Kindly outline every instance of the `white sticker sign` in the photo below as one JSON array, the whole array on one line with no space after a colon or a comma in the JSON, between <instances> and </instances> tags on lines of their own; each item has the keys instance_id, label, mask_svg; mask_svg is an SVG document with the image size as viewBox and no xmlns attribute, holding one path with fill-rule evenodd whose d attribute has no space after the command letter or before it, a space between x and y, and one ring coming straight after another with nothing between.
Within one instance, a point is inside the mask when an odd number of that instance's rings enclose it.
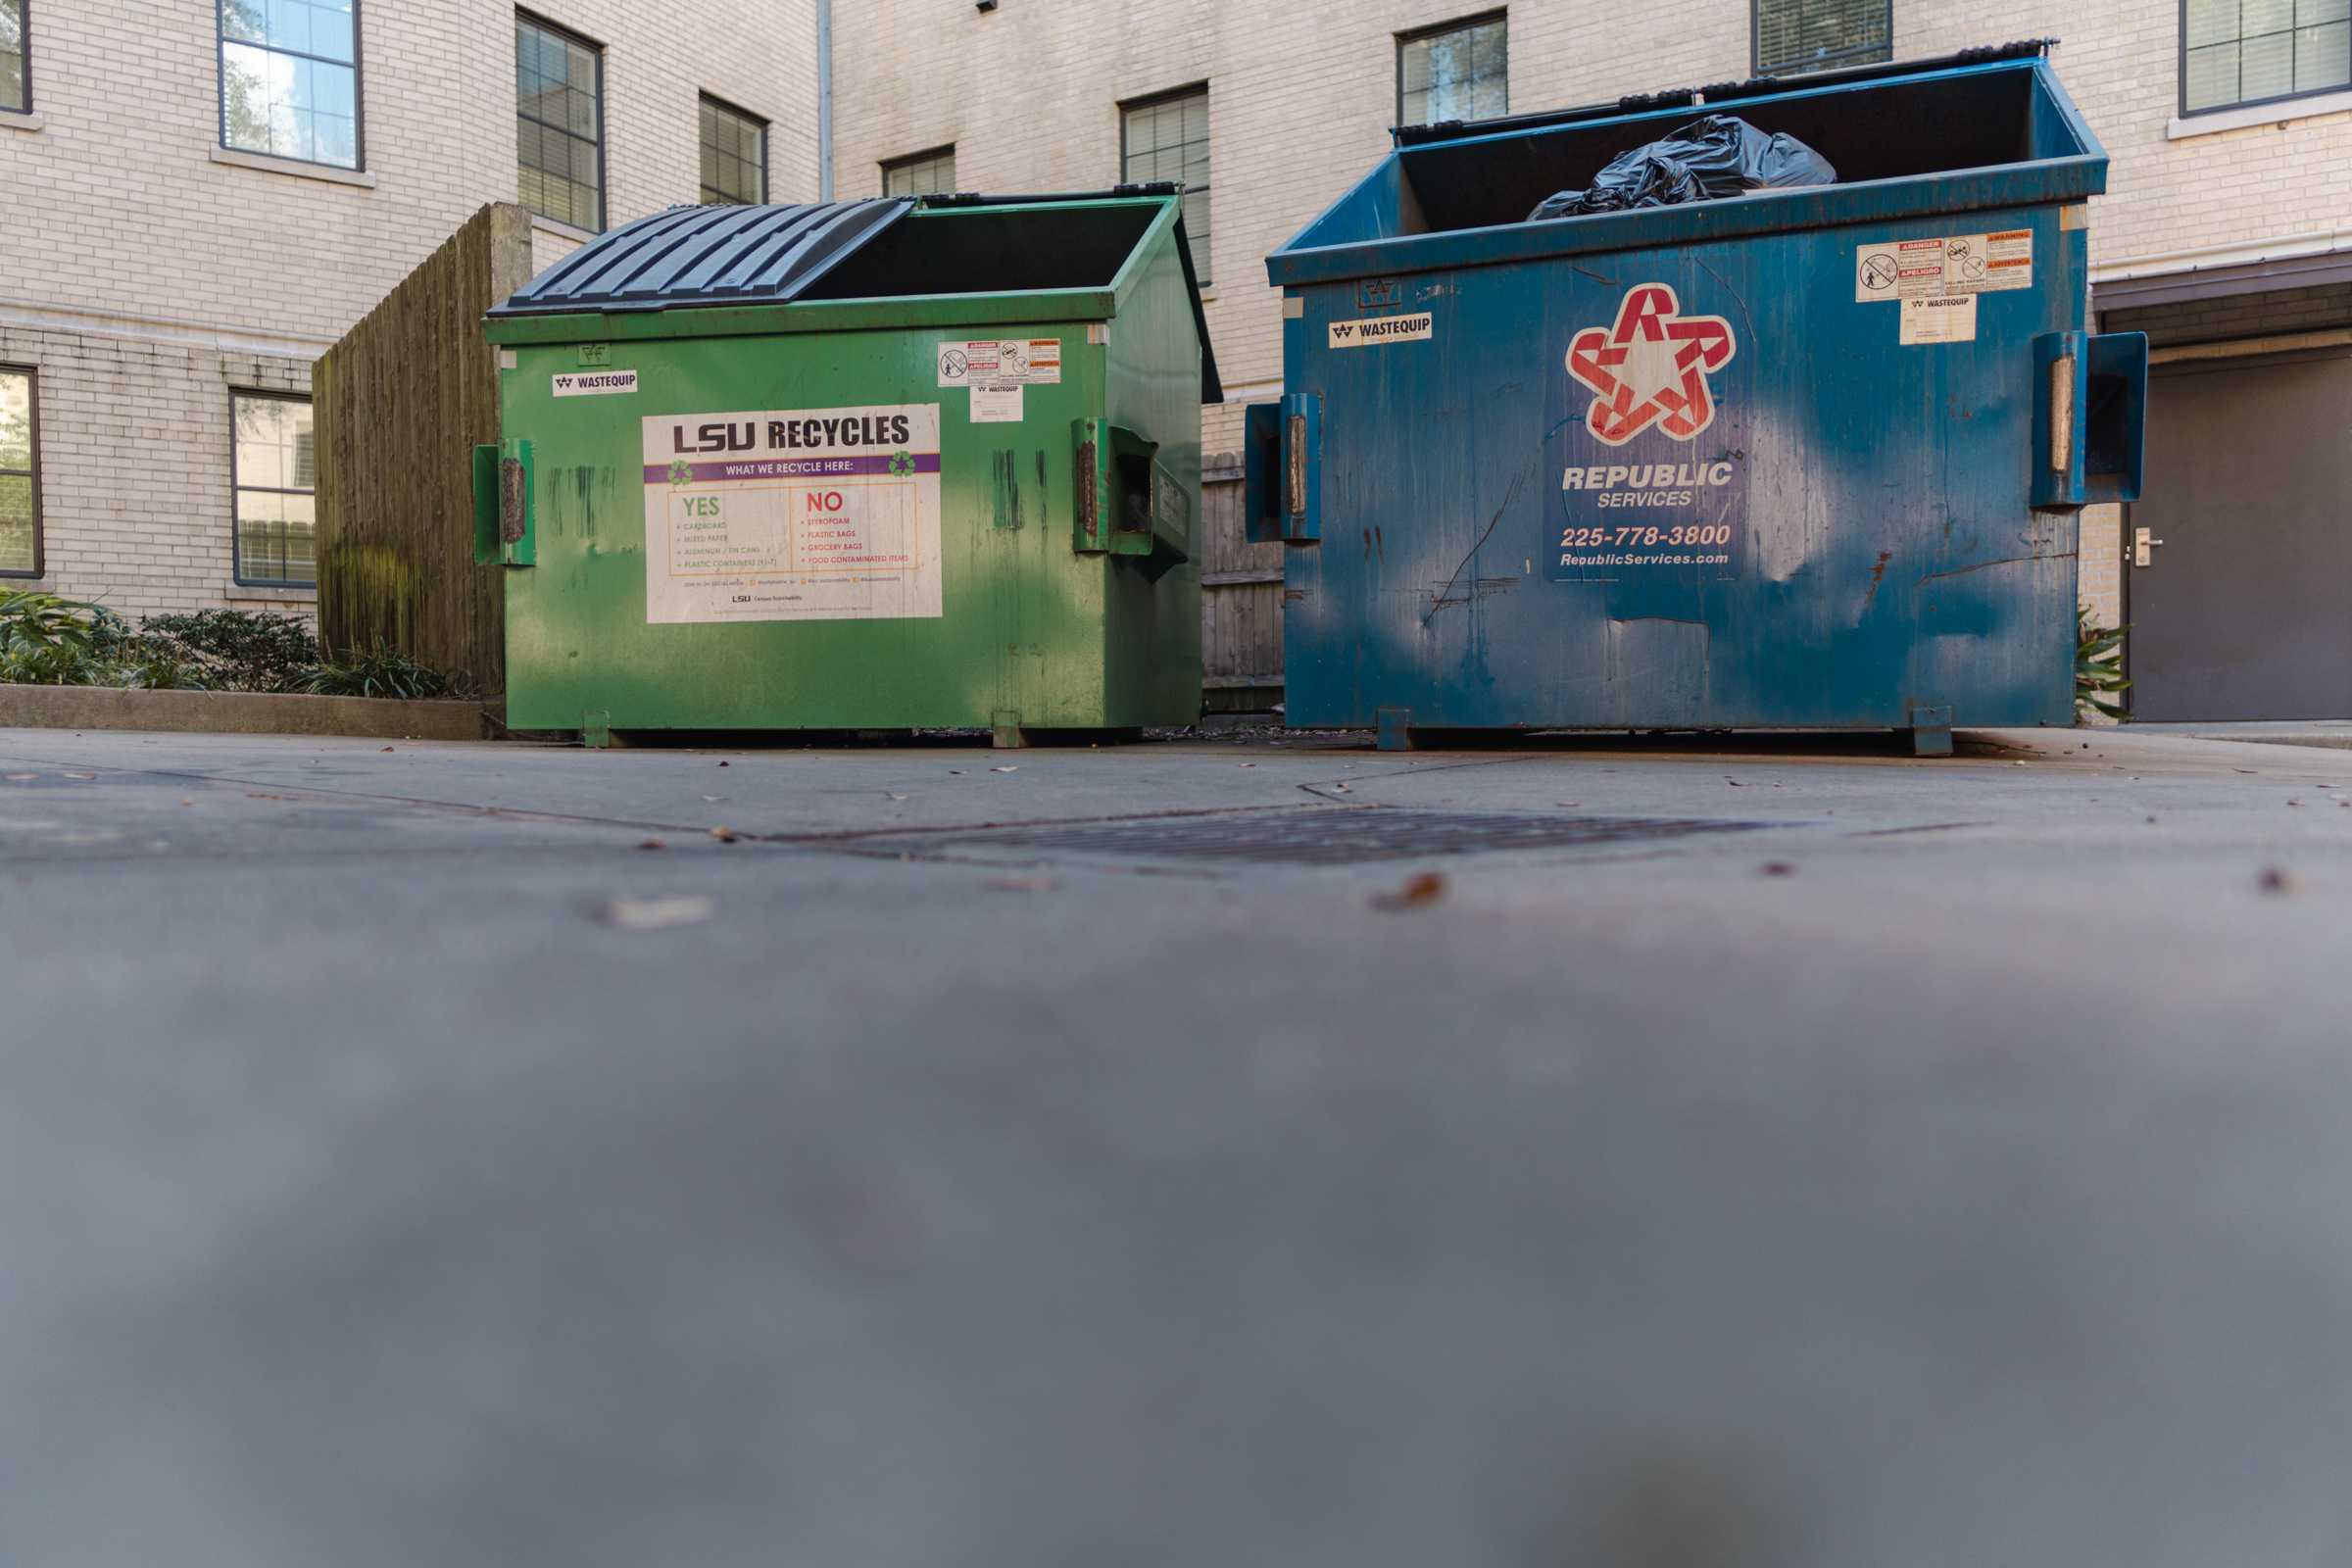
<instances>
[{"instance_id":1,"label":"white sticker sign","mask_svg":"<svg viewBox=\"0 0 2352 1568\"><path fill-rule=\"evenodd\" d=\"M951 387L985 383L995 385L1055 384L1061 380L1061 342L1056 338L1042 339L943 341L937 347L937 386Z\"/></svg>"},{"instance_id":2,"label":"white sticker sign","mask_svg":"<svg viewBox=\"0 0 2352 1568\"><path fill-rule=\"evenodd\" d=\"M1904 345L1974 341L1977 335L1978 294L1964 294L1955 296L1906 298L1901 300L1899 342Z\"/></svg>"},{"instance_id":3,"label":"white sticker sign","mask_svg":"<svg viewBox=\"0 0 2352 1568\"><path fill-rule=\"evenodd\" d=\"M1329 346L1334 349L1384 345L1389 343L1429 340L1434 337L1434 314L1425 313L1365 318L1352 320L1335 320L1329 324Z\"/></svg>"},{"instance_id":4,"label":"white sticker sign","mask_svg":"<svg viewBox=\"0 0 2352 1568\"><path fill-rule=\"evenodd\" d=\"M1024 416L1024 389L1020 383L1007 384L973 385L970 390L970 422L975 423L1020 422Z\"/></svg>"},{"instance_id":5,"label":"white sticker sign","mask_svg":"<svg viewBox=\"0 0 2352 1568\"><path fill-rule=\"evenodd\" d=\"M1862 245L1855 249L1854 299L1859 303L2015 290L2033 286L2033 231L2028 228L1986 233L1942 236Z\"/></svg>"},{"instance_id":6,"label":"white sticker sign","mask_svg":"<svg viewBox=\"0 0 2352 1568\"><path fill-rule=\"evenodd\" d=\"M594 395L635 394L638 389L638 372L634 369L555 373L553 377L553 396L560 397Z\"/></svg>"},{"instance_id":7,"label":"white sticker sign","mask_svg":"<svg viewBox=\"0 0 2352 1568\"><path fill-rule=\"evenodd\" d=\"M925 404L652 416L642 420L649 624L940 617L942 612L939 405Z\"/></svg>"}]
</instances>

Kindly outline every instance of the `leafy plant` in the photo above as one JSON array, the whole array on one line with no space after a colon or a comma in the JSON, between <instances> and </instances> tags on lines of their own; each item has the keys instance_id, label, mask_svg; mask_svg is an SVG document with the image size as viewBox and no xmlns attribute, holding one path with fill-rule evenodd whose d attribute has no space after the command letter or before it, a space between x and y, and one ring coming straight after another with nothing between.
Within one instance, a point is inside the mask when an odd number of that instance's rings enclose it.
<instances>
[{"instance_id":1,"label":"leafy plant","mask_svg":"<svg viewBox=\"0 0 2352 1568\"><path fill-rule=\"evenodd\" d=\"M0 680L16 683L50 684L88 684L103 662L97 652L104 612L97 607L44 591L0 592Z\"/></svg>"},{"instance_id":2,"label":"leafy plant","mask_svg":"<svg viewBox=\"0 0 2352 1568\"><path fill-rule=\"evenodd\" d=\"M369 647L348 650L325 659L304 678L297 689L315 695L421 699L467 696L466 682L413 659L379 640Z\"/></svg>"},{"instance_id":3,"label":"leafy plant","mask_svg":"<svg viewBox=\"0 0 2352 1568\"><path fill-rule=\"evenodd\" d=\"M188 684L234 691L280 692L299 690L320 662L320 648L308 622L298 617L274 613L212 610L145 616L137 641L139 652L150 668L176 665Z\"/></svg>"},{"instance_id":4,"label":"leafy plant","mask_svg":"<svg viewBox=\"0 0 2352 1568\"><path fill-rule=\"evenodd\" d=\"M2087 609L2078 608L2078 644L2075 662L2075 687L2078 711L2086 710L2117 718L2127 717L2127 709L2112 700L2132 685L2123 674L2122 648L2130 626L2104 627L2094 624Z\"/></svg>"}]
</instances>

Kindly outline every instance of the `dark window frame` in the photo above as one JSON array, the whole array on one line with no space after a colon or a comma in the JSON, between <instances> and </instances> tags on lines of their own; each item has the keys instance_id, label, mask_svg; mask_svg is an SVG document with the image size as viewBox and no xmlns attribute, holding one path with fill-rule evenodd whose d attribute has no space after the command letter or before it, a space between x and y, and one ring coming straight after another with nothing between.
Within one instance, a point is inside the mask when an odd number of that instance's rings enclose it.
<instances>
[{"instance_id":1,"label":"dark window frame","mask_svg":"<svg viewBox=\"0 0 2352 1568\"><path fill-rule=\"evenodd\" d=\"M1404 125L1404 51L1409 44L1497 22L1504 24L1506 29L1505 56L1505 115L1508 111L1508 7L1504 6L1446 22L1395 33L1395 74L1396 83L1393 125Z\"/></svg>"},{"instance_id":2,"label":"dark window frame","mask_svg":"<svg viewBox=\"0 0 2352 1568\"><path fill-rule=\"evenodd\" d=\"M34 581L45 576L45 537L41 473L40 425L40 371L37 366L0 363L0 374L24 374L28 381L28 444L33 558L31 570L0 568L0 580ZM12 474L19 470L7 469Z\"/></svg>"},{"instance_id":3,"label":"dark window frame","mask_svg":"<svg viewBox=\"0 0 2352 1568\"><path fill-rule=\"evenodd\" d=\"M765 205L771 201L770 130L772 125L769 120L716 95L706 91L698 91L698 197L703 189L700 181L699 157L701 138L701 105L707 103L740 119L757 124L760 131L760 185L759 204ZM602 99L600 78L600 122L602 114Z\"/></svg>"},{"instance_id":4,"label":"dark window frame","mask_svg":"<svg viewBox=\"0 0 2352 1568\"><path fill-rule=\"evenodd\" d=\"M216 24L216 95L218 143L223 151L349 172L367 172L365 48L364 20L365 0L352 0L352 60L347 63L296 51L264 46L270 52L332 66L347 66L353 73L354 116L354 161L351 166L234 146L228 141L225 49L228 43L221 13L226 0L211 0ZM29 66L27 70L27 95L29 99Z\"/></svg>"},{"instance_id":5,"label":"dark window frame","mask_svg":"<svg viewBox=\"0 0 2352 1568\"><path fill-rule=\"evenodd\" d=\"M958 143L951 142L927 149L878 161L881 194L888 196L890 174L895 170L946 158L953 160Z\"/></svg>"},{"instance_id":6,"label":"dark window frame","mask_svg":"<svg viewBox=\"0 0 2352 1568\"><path fill-rule=\"evenodd\" d=\"M232 553L232 581L239 587L316 590L316 484L309 490L281 486L244 485L240 481L237 469L237 435L236 411L239 400L249 399L292 403L314 408L314 444L317 439L315 397L308 393L232 386L228 388L229 437L230 517ZM308 581L251 576L245 568L237 502L240 493L248 488L258 493L307 495L314 498L314 577Z\"/></svg>"},{"instance_id":7,"label":"dark window frame","mask_svg":"<svg viewBox=\"0 0 2352 1568\"><path fill-rule=\"evenodd\" d=\"M1119 101L1116 105L1119 124L1120 183L1129 182L1129 122L1132 113L1198 96L1204 100L1210 136L1212 173L1209 181L1197 188L1199 193L1205 195L1213 191L1214 102L1209 79L1203 78L1184 85ZM1205 290L1213 287L1212 270L1208 255L1197 253L1194 259L1197 288ZM1195 194L1196 187L1183 185L1181 195ZM1198 246L1198 238L1188 232L1188 242Z\"/></svg>"},{"instance_id":8,"label":"dark window frame","mask_svg":"<svg viewBox=\"0 0 2352 1568\"><path fill-rule=\"evenodd\" d=\"M609 132L607 109L607 45L519 6L514 13L516 20L527 23L590 50L596 62L597 160L598 183L598 224L585 231L602 234L610 227ZM567 126L555 126L523 114L518 97L516 108L517 119L530 119L532 123L576 137ZM584 227L564 220L553 219L530 208L535 218L574 228ZM519 160L517 166L519 196Z\"/></svg>"},{"instance_id":9,"label":"dark window frame","mask_svg":"<svg viewBox=\"0 0 2352 1568\"><path fill-rule=\"evenodd\" d=\"M1882 63L1892 59L1893 32L1892 24L1893 0L1875 0L1886 16L1886 53L1877 60L1866 59L1858 52L1774 69L1764 65L1761 53L1762 29L1762 12L1768 0L1750 0L1751 39L1751 67L1755 76L1779 78L1798 76L1850 65ZM1793 0L1801 7L1805 0Z\"/></svg>"},{"instance_id":10,"label":"dark window frame","mask_svg":"<svg viewBox=\"0 0 2352 1568\"><path fill-rule=\"evenodd\" d=\"M34 111L32 57L31 0L15 0L18 9L24 98L23 104L17 108L0 111L30 116Z\"/></svg>"},{"instance_id":11,"label":"dark window frame","mask_svg":"<svg viewBox=\"0 0 2352 1568\"><path fill-rule=\"evenodd\" d=\"M2239 99L2191 110L2187 101L2188 52L2188 0L2179 0L2177 45L2177 115L2182 120L2296 101L2302 99L2352 92L2352 81L2343 82L2257 99ZM2240 47L2240 79L2242 83L2242 48L2245 34L2237 34ZM2352 36L2348 36L2347 48L2352 51ZM2297 29L2291 26L2287 30L2290 34Z\"/></svg>"}]
</instances>

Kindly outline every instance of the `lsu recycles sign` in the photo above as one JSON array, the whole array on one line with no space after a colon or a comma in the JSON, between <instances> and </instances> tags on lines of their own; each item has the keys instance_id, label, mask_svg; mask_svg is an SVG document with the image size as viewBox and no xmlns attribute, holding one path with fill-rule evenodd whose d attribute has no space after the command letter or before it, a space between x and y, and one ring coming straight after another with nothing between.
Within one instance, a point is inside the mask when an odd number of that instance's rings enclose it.
<instances>
[{"instance_id":1,"label":"lsu recycles sign","mask_svg":"<svg viewBox=\"0 0 2352 1568\"><path fill-rule=\"evenodd\" d=\"M1663 282L1643 282L1625 289L1610 318L1574 329L1554 380L1547 450L1558 463L1558 506L1548 512L1553 536L1544 550L1545 575L1556 580L1602 580L1664 571L1680 575L1732 576L1744 522L1748 364L1740 354L1740 330L1726 316L1687 310L1675 287Z\"/></svg>"}]
</instances>

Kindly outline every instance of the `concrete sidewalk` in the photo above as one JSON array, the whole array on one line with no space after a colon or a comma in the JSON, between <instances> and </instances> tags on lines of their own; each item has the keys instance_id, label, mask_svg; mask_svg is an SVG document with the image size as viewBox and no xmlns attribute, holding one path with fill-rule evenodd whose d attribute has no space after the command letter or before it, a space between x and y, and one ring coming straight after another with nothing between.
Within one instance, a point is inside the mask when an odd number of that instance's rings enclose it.
<instances>
[{"instance_id":1,"label":"concrete sidewalk","mask_svg":"<svg viewBox=\"0 0 2352 1568\"><path fill-rule=\"evenodd\" d=\"M2352 1435L2349 1031L2337 992L2352 885L2352 754L2100 729L1968 736L1957 759L1916 762L1880 740L1564 744L1504 753L1379 755L1354 740L1168 742L1107 751L683 752L0 731L0 1559L22 1564L1287 1563L2160 1564L2324 1560L2349 1540L2339 1471Z\"/></svg>"}]
</instances>

